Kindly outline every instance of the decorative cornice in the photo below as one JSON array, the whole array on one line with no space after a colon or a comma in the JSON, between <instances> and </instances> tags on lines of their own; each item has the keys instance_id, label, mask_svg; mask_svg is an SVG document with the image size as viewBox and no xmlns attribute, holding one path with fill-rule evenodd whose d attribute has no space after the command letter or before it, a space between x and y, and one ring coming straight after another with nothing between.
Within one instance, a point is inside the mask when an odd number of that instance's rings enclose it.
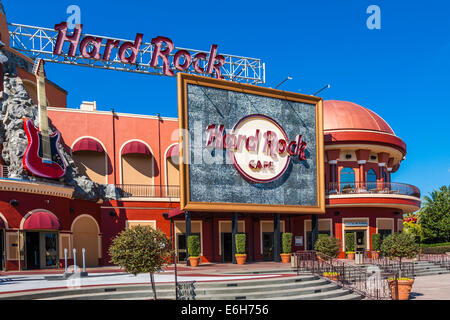
<instances>
[{"instance_id":1,"label":"decorative cornice","mask_svg":"<svg viewBox=\"0 0 450 320\"><path fill-rule=\"evenodd\" d=\"M33 182L20 180L6 179L0 179L0 191L11 192L17 192L46 195L71 199L74 191L75 190L71 187L54 184L39 182Z\"/></svg>"}]
</instances>

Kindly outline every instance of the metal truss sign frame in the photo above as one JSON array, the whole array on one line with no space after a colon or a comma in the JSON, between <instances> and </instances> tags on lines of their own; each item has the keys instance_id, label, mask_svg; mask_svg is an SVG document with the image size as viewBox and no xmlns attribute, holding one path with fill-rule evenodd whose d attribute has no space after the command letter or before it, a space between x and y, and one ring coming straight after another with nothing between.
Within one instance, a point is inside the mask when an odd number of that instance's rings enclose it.
<instances>
[{"instance_id":1,"label":"metal truss sign frame","mask_svg":"<svg viewBox=\"0 0 450 320\"><path fill-rule=\"evenodd\" d=\"M68 51L69 43L65 43L64 50L59 54L55 54L55 48L57 44L59 34L58 30L47 28L11 23L8 24L11 47L34 60L42 59L48 62L120 71L156 75L167 75L171 73L175 74L181 70L173 63L174 59L183 60L175 56L180 52L194 58L194 62L181 72L211 77L211 73L205 72L209 69L207 56L212 54L213 52L185 48L173 47L171 53L167 55L172 61L168 71L160 65L151 64L155 49L163 49L155 46L155 43L141 42L136 54L135 63L125 63L120 57L120 50L115 50L109 59L96 59L88 57L86 53L92 53L95 48L93 41L87 44L83 55L81 51L76 49L76 54L70 55ZM258 59L226 54L221 54L224 60L220 70L221 77L227 80L251 84L258 84L265 83L265 64ZM134 43L134 41L79 33L81 38L94 40L99 39L106 41L99 41L97 51L105 50L108 42ZM204 58L195 61L195 56ZM204 73L199 73L200 69ZM184 60L186 64L186 56Z\"/></svg>"}]
</instances>

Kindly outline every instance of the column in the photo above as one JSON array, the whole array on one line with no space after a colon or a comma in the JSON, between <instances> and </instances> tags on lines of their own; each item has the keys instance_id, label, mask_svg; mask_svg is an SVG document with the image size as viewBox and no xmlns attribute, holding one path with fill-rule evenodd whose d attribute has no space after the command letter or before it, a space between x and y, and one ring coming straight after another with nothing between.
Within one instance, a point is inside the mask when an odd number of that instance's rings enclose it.
<instances>
[{"instance_id":1,"label":"column","mask_svg":"<svg viewBox=\"0 0 450 320\"><path fill-rule=\"evenodd\" d=\"M281 257L280 255L281 251L280 238L280 214L278 213L274 215L274 227L273 246L273 259L276 263L281 261Z\"/></svg>"},{"instance_id":2,"label":"column","mask_svg":"<svg viewBox=\"0 0 450 320\"><path fill-rule=\"evenodd\" d=\"M359 183L357 182L356 190L361 189L367 190L366 181L365 168L366 160L360 160L358 161L359 167Z\"/></svg>"},{"instance_id":3,"label":"column","mask_svg":"<svg viewBox=\"0 0 450 320\"><path fill-rule=\"evenodd\" d=\"M188 238L191 234L191 213L187 211L185 213L185 227L186 245L186 249L188 249ZM187 250L186 256L187 262L187 266L190 266L189 257L189 251Z\"/></svg>"},{"instance_id":4,"label":"column","mask_svg":"<svg viewBox=\"0 0 450 320\"><path fill-rule=\"evenodd\" d=\"M318 215L312 215L311 226L311 232L312 236L311 238L312 250L314 250L315 244L318 239L319 227L318 219Z\"/></svg>"},{"instance_id":5,"label":"column","mask_svg":"<svg viewBox=\"0 0 450 320\"><path fill-rule=\"evenodd\" d=\"M232 260L235 265L236 263L236 256L235 258L236 250L236 242L235 235L238 234L238 213L233 213L232 220Z\"/></svg>"},{"instance_id":6,"label":"column","mask_svg":"<svg viewBox=\"0 0 450 320\"><path fill-rule=\"evenodd\" d=\"M215 234L214 229L215 225L214 214L211 219L211 224L212 222L211 229L211 241L212 253L211 258L214 263L215 259Z\"/></svg>"},{"instance_id":7,"label":"column","mask_svg":"<svg viewBox=\"0 0 450 320\"><path fill-rule=\"evenodd\" d=\"M337 178L337 160L332 160L328 162L330 166L330 188L329 186L330 193L338 193L338 189Z\"/></svg>"}]
</instances>

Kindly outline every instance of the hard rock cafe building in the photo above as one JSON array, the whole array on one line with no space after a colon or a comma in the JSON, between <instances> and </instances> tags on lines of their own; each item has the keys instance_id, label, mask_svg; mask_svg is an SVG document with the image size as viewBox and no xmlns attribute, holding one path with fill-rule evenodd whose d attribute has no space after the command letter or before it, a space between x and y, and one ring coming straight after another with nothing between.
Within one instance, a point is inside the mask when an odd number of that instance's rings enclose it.
<instances>
[{"instance_id":1,"label":"hard rock cafe building","mask_svg":"<svg viewBox=\"0 0 450 320\"><path fill-rule=\"evenodd\" d=\"M200 235L202 262L232 262L232 232L247 233L248 261L279 260L273 253L274 245L279 247L279 241L274 238L274 222L280 233L293 232L293 251L312 249L313 231L340 239L342 246L341 258L345 257L345 232L356 232L357 248L366 252L371 251L371 234L378 233L384 235L402 231L403 215L420 209L420 191L416 187L403 183L392 182L406 154L406 144L380 116L369 109L351 102L330 100L324 102L324 123L325 195L326 211L324 215L260 213L224 213L192 212L188 221L182 210L171 219L167 213L176 211L180 206L178 134L174 134L178 128L178 119L146 115L128 114L97 110L96 103L85 102L78 108L68 108L66 102L67 91L47 80L48 115L53 126L59 130L66 148L70 151L81 173L98 183L116 185L127 193L125 198L95 202L73 199L73 189L58 182L29 182L8 178L8 165L3 161L0 183L0 265L3 270L28 270L60 267L64 260L64 249L68 249L69 262L73 262L72 249L77 248L77 262L81 261L81 249L86 248L86 262L88 266L109 265L108 248L113 238L124 229L137 225L148 225L161 230L173 238L179 261L186 258L186 221L190 222L190 233ZM18 73L31 98L36 102L36 77L17 65ZM6 50L30 60L7 46ZM4 44L9 41L2 36Z\"/></svg>"}]
</instances>

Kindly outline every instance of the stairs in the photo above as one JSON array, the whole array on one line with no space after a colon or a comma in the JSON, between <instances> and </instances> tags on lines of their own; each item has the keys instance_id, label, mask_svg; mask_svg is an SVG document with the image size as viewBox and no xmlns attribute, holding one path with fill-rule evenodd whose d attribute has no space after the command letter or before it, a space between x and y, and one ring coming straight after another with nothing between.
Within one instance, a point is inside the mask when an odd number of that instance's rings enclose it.
<instances>
[{"instance_id":1,"label":"stairs","mask_svg":"<svg viewBox=\"0 0 450 320\"><path fill-rule=\"evenodd\" d=\"M250 280L234 280L215 282L199 282L195 284L195 300L361 300L363 297L340 287L331 281L308 274L288 276ZM146 300L153 299L153 294L150 285L120 285L100 286L76 289L64 289L58 290L9 294L0 296L0 300ZM173 284L157 284L157 299L175 299L175 290Z\"/></svg>"},{"instance_id":2,"label":"stairs","mask_svg":"<svg viewBox=\"0 0 450 320\"><path fill-rule=\"evenodd\" d=\"M419 262L414 262L414 272L416 277L421 276L433 275L444 274L450 273L450 270L443 268L436 264L426 261L417 261Z\"/></svg>"}]
</instances>

